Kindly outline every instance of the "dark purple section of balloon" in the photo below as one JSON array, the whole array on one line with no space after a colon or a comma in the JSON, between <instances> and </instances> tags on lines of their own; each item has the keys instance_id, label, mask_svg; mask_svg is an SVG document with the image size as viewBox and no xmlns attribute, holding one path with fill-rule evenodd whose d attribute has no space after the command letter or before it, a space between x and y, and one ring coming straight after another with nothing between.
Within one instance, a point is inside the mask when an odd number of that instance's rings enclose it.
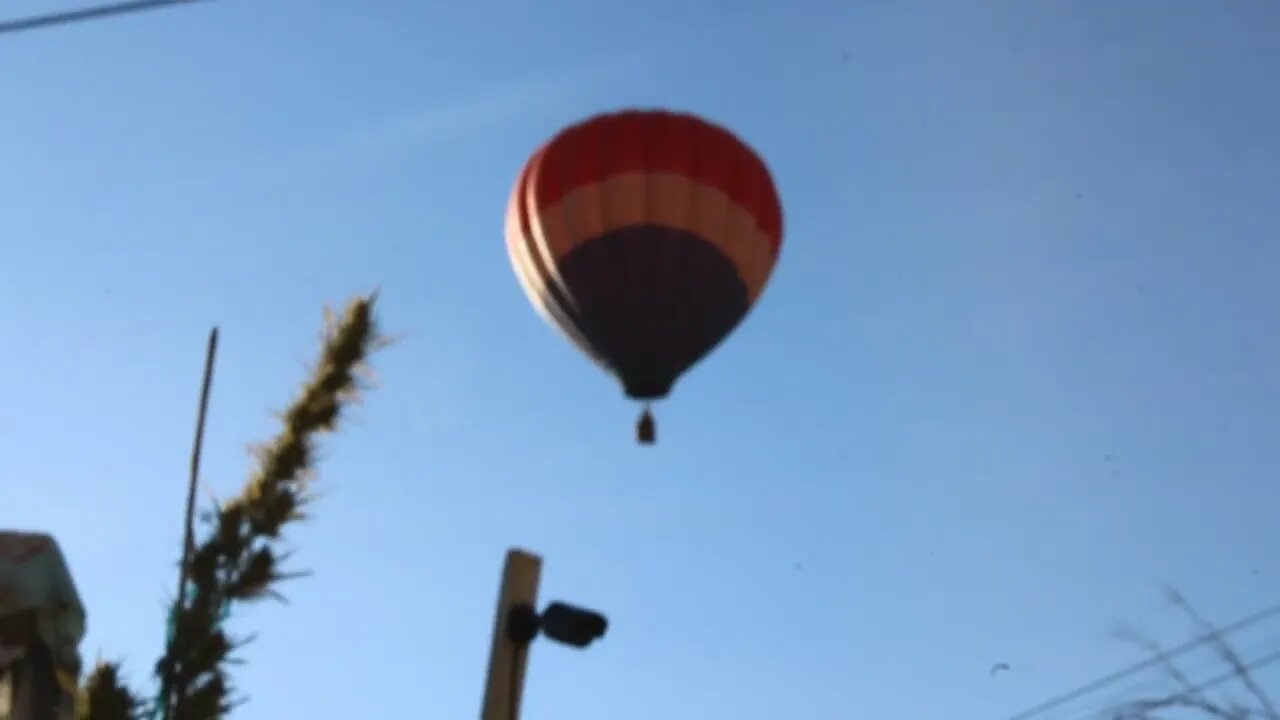
<instances>
[{"instance_id":1,"label":"dark purple section of balloon","mask_svg":"<svg viewBox=\"0 0 1280 720\"><path fill-rule=\"evenodd\" d=\"M677 378L712 350L737 326L749 309L748 292L731 260L712 244L689 232L661 226L631 226L592 239L575 248L557 263L558 271L579 309L565 320L572 323L593 354L602 359L621 380L628 396L638 399L658 399L668 394Z\"/></svg>"}]
</instances>

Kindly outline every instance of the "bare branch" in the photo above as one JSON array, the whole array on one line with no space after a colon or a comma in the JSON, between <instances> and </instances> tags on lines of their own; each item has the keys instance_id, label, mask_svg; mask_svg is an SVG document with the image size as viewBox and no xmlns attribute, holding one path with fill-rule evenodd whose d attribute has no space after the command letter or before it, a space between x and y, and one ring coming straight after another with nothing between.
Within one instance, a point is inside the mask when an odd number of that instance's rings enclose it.
<instances>
[{"instance_id":1,"label":"bare branch","mask_svg":"<svg viewBox=\"0 0 1280 720\"><path fill-rule=\"evenodd\" d=\"M1191 605L1182 594L1169 587L1166 592L1171 603L1186 613L1197 625L1206 636L1220 657L1228 664L1251 695L1259 704L1265 713L1262 717L1272 720L1280 720L1280 715L1267 694L1256 682L1248 667L1231 645L1222 637L1221 633L1198 612Z\"/></svg>"},{"instance_id":2,"label":"bare branch","mask_svg":"<svg viewBox=\"0 0 1280 720\"><path fill-rule=\"evenodd\" d=\"M1280 653L1274 653L1247 664L1225 638L1222 633L1193 608L1183 595L1171 589L1166 591L1169 601L1193 620L1200 634L1199 640L1213 649L1229 668L1229 672L1197 684L1172 661L1169 653L1162 646L1138 632L1126 627L1119 628L1116 634L1126 641L1136 644L1154 656L1158 664L1177 685L1178 691L1163 697L1136 700L1116 706L1110 713L1112 720L1160 720L1162 711L1173 710L1190 710L1208 718L1220 720L1280 720L1274 705L1268 695L1254 680L1252 670L1280 659ZM1210 688L1231 680L1237 680L1245 686L1250 697L1259 707L1252 707L1237 700L1224 705L1211 701L1204 692Z\"/></svg>"},{"instance_id":3,"label":"bare branch","mask_svg":"<svg viewBox=\"0 0 1280 720\"><path fill-rule=\"evenodd\" d=\"M1227 711L1210 701L1196 685L1172 659L1168 651L1155 641L1139 631L1129 626L1121 626L1115 633L1120 639L1134 644L1153 656L1169 677L1173 679L1181 689L1178 693L1158 700L1139 701L1133 704L1132 709L1141 713L1134 717L1145 717L1142 713L1165 707L1195 707L1214 717L1225 718L1230 717Z\"/></svg>"}]
</instances>

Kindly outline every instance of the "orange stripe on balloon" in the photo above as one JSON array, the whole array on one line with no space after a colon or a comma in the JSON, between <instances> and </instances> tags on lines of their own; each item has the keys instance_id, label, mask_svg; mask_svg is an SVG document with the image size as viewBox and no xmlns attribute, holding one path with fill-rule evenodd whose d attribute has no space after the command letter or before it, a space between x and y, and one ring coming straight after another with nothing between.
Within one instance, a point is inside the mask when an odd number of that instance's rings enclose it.
<instances>
[{"instance_id":1,"label":"orange stripe on balloon","mask_svg":"<svg viewBox=\"0 0 1280 720\"><path fill-rule=\"evenodd\" d=\"M719 188L695 182L680 174L648 173L625 173L611 176L601 182L580 186L529 217L532 233L554 264L583 244L612 231L638 225L656 225L687 231L715 246L731 261L747 289L749 301L754 302L763 290L775 264L774 246L768 233L758 225L755 216ZM531 176L525 191L531 195L535 192L536 180ZM536 197L526 197L528 208L537 207Z\"/></svg>"},{"instance_id":2,"label":"orange stripe on balloon","mask_svg":"<svg viewBox=\"0 0 1280 720\"><path fill-rule=\"evenodd\" d=\"M681 175L697 183L716 188L751 215L770 242L771 253L776 255L781 242L782 222L780 202L772 177L760 157L747 145L724 128L692 115L662 111L626 111L597 116L561 131L539 151L534 160L540 168L529 180L535 201L530 208L540 210L559 203L566 195L616 175L643 173Z\"/></svg>"}]
</instances>

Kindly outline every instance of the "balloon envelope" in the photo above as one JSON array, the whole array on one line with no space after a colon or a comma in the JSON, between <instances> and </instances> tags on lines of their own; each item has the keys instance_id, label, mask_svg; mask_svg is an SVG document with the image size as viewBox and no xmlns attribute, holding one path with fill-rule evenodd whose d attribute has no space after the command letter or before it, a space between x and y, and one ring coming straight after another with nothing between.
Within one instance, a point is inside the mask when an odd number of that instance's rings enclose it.
<instances>
[{"instance_id":1,"label":"balloon envelope","mask_svg":"<svg viewBox=\"0 0 1280 720\"><path fill-rule=\"evenodd\" d=\"M777 260L782 238L782 212L773 179L759 155L729 131L693 115L657 110L631 110L595 116L561 131L535 153L521 171L509 201L505 236L513 267L534 307L586 354L618 377L628 395L639 400L665 397L678 377L711 351L738 325L762 292Z\"/></svg>"}]
</instances>

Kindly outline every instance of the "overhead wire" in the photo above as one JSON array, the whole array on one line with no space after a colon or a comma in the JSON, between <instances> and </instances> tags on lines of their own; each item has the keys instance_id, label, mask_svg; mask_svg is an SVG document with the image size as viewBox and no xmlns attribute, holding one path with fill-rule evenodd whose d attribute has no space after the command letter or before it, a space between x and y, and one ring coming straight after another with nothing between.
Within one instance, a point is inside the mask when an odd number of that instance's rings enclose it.
<instances>
[{"instance_id":1,"label":"overhead wire","mask_svg":"<svg viewBox=\"0 0 1280 720\"><path fill-rule=\"evenodd\" d=\"M1221 674L1170 695L1170 700L1195 696L1224 683L1240 678L1241 673L1238 668L1233 668ZM1244 664L1243 669L1250 673L1280 661L1280 650L1275 650ZM1135 707L1135 702L1127 701L1113 704L1087 717L1093 718L1104 717L1113 717L1120 718L1126 716L1117 714L1129 708Z\"/></svg>"},{"instance_id":2,"label":"overhead wire","mask_svg":"<svg viewBox=\"0 0 1280 720\"><path fill-rule=\"evenodd\" d=\"M1166 664L1165 671L1154 676L1139 676L1099 693L1102 697L1082 701L1080 709L1069 716L1082 720L1089 720L1102 717L1108 712L1126 704L1132 704L1132 698L1147 699L1180 695L1193 690L1199 682L1210 682L1226 667L1231 667L1231 661L1221 656L1221 649L1203 645L1195 655L1213 654L1211 658L1204 658L1194 661L1185 658L1175 665L1172 661ZM1237 639L1232 644L1239 657L1253 657L1264 658L1275 652L1280 652L1280 634L1269 632L1252 641L1243 643Z\"/></svg>"},{"instance_id":3,"label":"overhead wire","mask_svg":"<svg viewBox=\"0 0 1280 720\"><path fill-rule=\"evenodd\" d=\"M1206 633L1162 653L1101 677L1072 690L1053 697L1033 707L1011 716L1008 720L1027 720L1109 686L1165 662L1275 616L1280 615L1280 602L1241 619L1212 633Z\"/></svg>"},{"instance_id":4,"label":"overhead wire","mask_svg":"<svg viewBox=\"0 0 1280 720\"><path fill-rule=\"evenodd\" d=\"M176 5L209 1L207 0L131 0L131 1L108 4L0 22L0 34L12 33L138 12Z\"/></svg>"}]
</instances>

